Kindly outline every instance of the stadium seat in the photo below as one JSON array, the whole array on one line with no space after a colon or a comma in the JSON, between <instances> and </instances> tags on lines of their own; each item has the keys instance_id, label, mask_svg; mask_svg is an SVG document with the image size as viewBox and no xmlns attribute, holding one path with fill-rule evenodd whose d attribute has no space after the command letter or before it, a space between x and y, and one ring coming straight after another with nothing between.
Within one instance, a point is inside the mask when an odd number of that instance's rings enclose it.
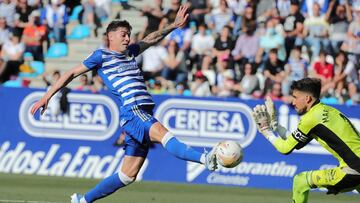
<instances>
[{"instance_id":1,"label":"stadium seat","mask_svg":"<svg viewBox=\"0 0 360 203\"><path fill-rule=\"evenodd\" d=\"M47 58L57 58L64 57L68 55L68 47L66 43L55 43L49 47L47 54L46 52L45 57Z\"/></svg>"},{"instance_id":2,"label":"stadium seat","mask_svg":"<svg viewBox=\"0 0 360 203\"><path fill-rule=\"evenodd\" d=\"M70 34L70 35L67 36L67 39L82 39L86 38L90 36L90 30L89 26L85 25L79 25L75 26Z\"/></svg>"},{"instance_id":3,"label":"stadium seat","mask_svg":"<svg viewBox=\"0 0 360 203\"><path fill-rule=\"evenodd\" d=\"M69 21L74 21L78 20L78 17L80 13L83 9L83 6L82 5L78 5L74 7L72 12L69 18Z\"/></svg>"},{"instance_id":4,"label":"stadium seat","mask_svg":"<svg viewBox=\"0 0 360 203\"><path fill-rule=\"evenodd\" d=\"M32 73L24 73L20 72L19 75L22 78L30 78L37 77L39 75L43 74L45 70L45 66L43 62L41 61L31 61L30 63L30 67L35 71Z\"/></svg>"}]
</instances>

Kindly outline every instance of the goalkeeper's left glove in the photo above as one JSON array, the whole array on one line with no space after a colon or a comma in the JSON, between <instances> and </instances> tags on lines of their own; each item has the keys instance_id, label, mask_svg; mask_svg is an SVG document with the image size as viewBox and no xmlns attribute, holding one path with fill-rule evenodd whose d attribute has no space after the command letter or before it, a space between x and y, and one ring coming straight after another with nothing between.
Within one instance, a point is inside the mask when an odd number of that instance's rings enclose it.
<instances>
[{"instance_id":1,"label":"goalkeeper's left glove","mask_svg":"<svg viewBox=\"0 0 360 203\"><path fill-rule=\"evenodd\" d=\"M272 100L268 95L265 100L265 103L266 109L270 117L270 126L273 131L277 131L278 125L277 117L276 112L276 110L274 104Z\"/></svg>"}]
</instances>

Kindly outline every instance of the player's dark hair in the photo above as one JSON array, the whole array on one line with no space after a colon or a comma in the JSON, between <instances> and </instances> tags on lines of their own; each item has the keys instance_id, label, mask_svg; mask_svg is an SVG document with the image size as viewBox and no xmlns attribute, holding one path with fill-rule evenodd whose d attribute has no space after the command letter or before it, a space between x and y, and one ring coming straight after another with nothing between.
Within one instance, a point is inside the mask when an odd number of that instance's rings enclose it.
<instances>
[{"instance_id":1,"label":"player's dark hair","mask_svg":"<svg viewBox=\"0 0 360 203\"><path fill-rule=\"evenodd\" d=\"M318 99L320 98L321 88L321 81L320 79L312 78L304 78L293 82L290 88L292 93L295 89L296 90L303 92L306 92L312 94L312 96Z\"/></svg>"},{"instance_id":2,"label":"player's dark hair","mask_svg":"<svg viewBox=\"0 0 360 203\"><path fill-rule=\"evenodd\" d=\"M107 28L106 30L106 34L107 34L112 31L116 31L119 27L123 27L127 28L131 33L132 27L129 23L128 21L124 20L115 20L111 22L110 23Z\"/></svg>"}]
</instances>

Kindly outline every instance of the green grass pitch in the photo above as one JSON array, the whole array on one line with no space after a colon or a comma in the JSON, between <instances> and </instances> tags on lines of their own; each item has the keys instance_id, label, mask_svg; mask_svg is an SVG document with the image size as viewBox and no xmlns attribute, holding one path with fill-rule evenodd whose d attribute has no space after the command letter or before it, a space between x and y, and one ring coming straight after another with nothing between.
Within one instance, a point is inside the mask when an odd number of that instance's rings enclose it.
<instances>
[{"instance_id":1,"label":"green grass pitch","mask_svg":"<svg viewBox=\"0 0 360 203\"><path fill-rule=\"evenodd\" d=\"M232 202L241 203L291 203L291 191L286 191L258 189L234 187L214 186L187 184L161 183L159 182L137 182L99 201L99 203L228 203ZM0 203L69 203L71 194L75 192L83 193L96 184L100 180L39 176L6 174L0 173ZM353 194L327 195L321 192L310 192L309 203L351 203L360 202L360 196Z\"/></svg>"}]
</instances>

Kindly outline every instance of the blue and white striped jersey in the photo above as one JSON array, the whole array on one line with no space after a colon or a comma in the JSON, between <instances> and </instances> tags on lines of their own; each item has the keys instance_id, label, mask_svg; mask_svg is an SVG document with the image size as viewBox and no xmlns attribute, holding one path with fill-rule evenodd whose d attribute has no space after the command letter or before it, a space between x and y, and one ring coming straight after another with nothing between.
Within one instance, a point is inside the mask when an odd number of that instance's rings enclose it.
<instances>
[{"instance_id":1,"label":"blue and white striped jersey","mask_svg":"<svg viewBox=\"0 0 360 203\"><path fill-rule=\"evenodd\" d=\"M137 110L143 106L147 108L152 107L155 105L151 96L148 92L145 83L142 73L135 60L135 58L139 52L139 45L134 44L129 46L127 52L124 54L106 49L98 49L88 56L83 63L88 69L96 69L99 75L102 79L110 91L120 100L121 106L120 105L121 119L130 120L134 114L138 114Z\"/></svg>"}]
</instances>

